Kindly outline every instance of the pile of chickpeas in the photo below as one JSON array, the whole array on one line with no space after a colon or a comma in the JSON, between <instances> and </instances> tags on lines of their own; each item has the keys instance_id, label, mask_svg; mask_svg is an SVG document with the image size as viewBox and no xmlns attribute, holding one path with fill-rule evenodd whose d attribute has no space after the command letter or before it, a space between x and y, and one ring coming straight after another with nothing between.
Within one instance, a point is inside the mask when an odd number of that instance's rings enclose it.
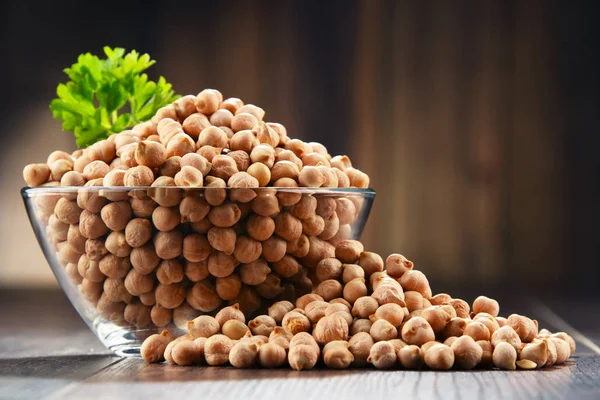
<instances>
[{"instance_id":1,"label":"pile of chickpeas","mask_svg":"<svg viewBox=\"0 0 600 400\"><path fill-rule=\"evenodd\" d=\"M500 318L498 302L481 295L472 305L443 293L433 295L426 276L402 255L393 254L385 260L351 238L353 224L359 218L364 198L349 192L320 191L316 188L368 188L369 176L353 167L347 156L331 156L323 145L289 138L282 124L263 122L265 111L235 98L224 99L219 91L207 88L196 96L185 96L158 111L152 119L71 154L60 151L51 152L46 163L27 165L22 173L28 186L68 187L72 189L35 195L35 210L64 270L101 318L136 329L166 328L145 340L140 351L146 362L166 361L180 365L224 365L273 368L288 365L297 370L310 369L322 362L329 368L364 367L417 369L425 366L432 369L470 368L532 369L564 363L575 349L575 342L566 334L538 330L537 322L519 314ZM183 330L188 332L176 338L171 335Z\"/></svg>"},{"instance_id":2,"label":"pile of chickpeas","mask_svg":"<svg viewBox=\"0 0 600 400\"><path fill-rule=\"evenodd\" d=\"M22 174L30 187L57 187L56 193L40 193L35 197L36 213L44 223L49 242L55 246L58 260L82 294L97 310L100 317L135 329L183 327L188 320L205 313L214 313L226 305L237 304L247 316L279 300L293 300L313 291L315 266L321 259L333 256L335 244L352 236L352 226L363 207L363 197L349 193L315 193L316 188L368 188L369 176L352 166L348 156L330 156L323 145L289 138L283 124L264 122L265 110L236 98L224 99L218 90L207 89L195 96L185 96L163 108L150 120L71 154L61 151L51 152L46 163L27 165Z\"/></svg>"},{"instance_id":3,"label":"pile of chickpeas","mask_svg":"<svg viewBox=\"0 0 600 400\"><path fill-rule=\"evenodd\" d=\"M575 350L575 341L565 332L552 333L545 329L538 330L538 322L521 315L499 316L499 302L484 296L477 297L472 305L443 293L433 295L427 279L423 273L413 268L413 263L399 254L392 254L385 261L377 254L364 251L362 244L354 240L345 240L337 244L334 257L322 259L314 269L320 282L312 293L301 296L295 302L279 301L269 306L267 314L257 316L247 322L246 317L237 304L221 309L215 316L204 315L187 322L187 334L174 339L167 330L146 339L141 348L142 357L149 363L166 361L178 365L231 365L237 368L263 367L268 368L290 367L297 370L306 370L321 365L334 369L359 368L371 365L379 369L417 369L426 368L434 370L493 368L509 370L542 368L565 363Z\"/></svg>"}]
</instances>

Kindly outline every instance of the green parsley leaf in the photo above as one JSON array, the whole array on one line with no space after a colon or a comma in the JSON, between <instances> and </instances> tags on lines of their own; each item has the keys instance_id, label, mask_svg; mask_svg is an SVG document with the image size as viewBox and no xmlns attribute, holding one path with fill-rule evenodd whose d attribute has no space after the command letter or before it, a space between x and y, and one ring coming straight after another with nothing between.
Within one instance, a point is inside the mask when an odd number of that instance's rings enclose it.
<instances>
[{"instance_id":1,"label":"green parsley leaf","mask_svg":"<svg viewBox=\"0 0 600 400\"><path fill-rule=\"evenodd\" d=\"M153 117L160 108L175 101L179 96L172 90L172 86L161 76L157 82L150 81L144 71L156 63L148 54L141 55L135 50L125 54L125 49L104 47L105 60L89 53L79 55L76 63L64 70L70 81L57 87L57 98L51 102L50 107L54 118L61 120L63 130L73 132L79 147L86 147L115 133L120 132Z\"/></svg>"}]
</instances>

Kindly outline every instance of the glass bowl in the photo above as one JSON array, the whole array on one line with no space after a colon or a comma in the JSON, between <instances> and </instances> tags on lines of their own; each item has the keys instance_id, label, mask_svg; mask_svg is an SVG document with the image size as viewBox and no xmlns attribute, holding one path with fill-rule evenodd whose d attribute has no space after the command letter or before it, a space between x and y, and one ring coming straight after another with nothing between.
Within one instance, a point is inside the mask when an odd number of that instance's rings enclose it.
<instances>
[{"instance_id":1,"label":"glass bowl","mask_svg":"<svg viewBox=\"0 0 600 400\"><path fill-rule=\"evenodd\" d=\"M314 267L322 258L333 257L335 244L344 239L360 239L375 196L374 190L349 188L253 188L119 187L86 186L82 187L47 186L35 188L23 188L21 192L31 224L46 258L60 285L79 314L107 348L121 356L137 356L142 342L149 335L166 328L176 335L183 334L187 321L203 314L214 315L220 308L237 303L248 318L253 314L263 311L276 300L291 300L310 292L316 282Z\"/></svg>"}]
</instances>

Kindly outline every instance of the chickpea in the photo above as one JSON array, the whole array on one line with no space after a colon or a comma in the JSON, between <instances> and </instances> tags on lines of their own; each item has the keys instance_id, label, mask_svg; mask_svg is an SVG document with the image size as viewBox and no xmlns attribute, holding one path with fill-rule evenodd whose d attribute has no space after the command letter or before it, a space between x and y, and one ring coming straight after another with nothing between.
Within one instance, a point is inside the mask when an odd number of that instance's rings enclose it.
<instances>
[{"instance_id":1,"label":"chickpea","mask_svg":"<svg viewBox=\"0 0 600 400\"><path fill-rule=\"evenodd\" d=\"M104 293L111 301L116 302L121 302L130 303L132 300L132 296L127 290L124 284L124 280L122 279L107 278L103 284Z\"/></svg>"},{"instance_id":2,"label":"chickpea","mask_svg":"<svg viewBox=\"0 0 600 400\"><path fill-rule=\"evenodd\" d=\"M493 348L493 363L495 367L502 369L511 370L515 370L516 368L517 352L513 346L506 342L500 342Z\"/></svg>"},{"instance_id":3,"label":"chickpea","mask_svg":"<svg viewBox=\"0 0 600 400\"><path fill-rule=\"evenodd\" d=\"M534 341L525 345L519 354L518 357L519 360L528 360L532 361L536 364L536 368L540 368L547 364L548 358L548 345L546 341Z\"/></svg>"},{"instance_id":4,"label":"chickpea","mask_svg":"<svg viewBox=\"0 0 600 400\"><path fill-rule=\"evenodd\" d=\"M158 205L150 198L145 198L141 199L135 198L131 198L130 203L133 213L136 217L145 218L150 218L154 210Z\"/></svg>"},{"instance_id":5,"label":"chickpea","mask_svg":"<svg viewBox=\"0 0 600 400\"><path fill-rule=\"evenodd\" d=\"M246 171L250 164L250 157L248 153L246 151L242 150L235 150L228 153L227 152L227 156L233 159L235 163L238 170L239 171Z\"/></svg>"},{"instance_id":6,"label":"chickpea","mask_svg":"<svg viewBox=\"0 0 600 400\"><path fill-rule=\"evenodd\" d=\"M334 369L345 369L349 367L354 361L354 356L349 349L349 343L345 341L336 341L328 343L324 348L323 351L323 358L325 363L327 367Z\"/></svg>"},{"instance_id":7,"label":"chickpea","mask_svg":"<svg viewBox=\"0 0 600 400\"><path fill-rule=\"evenodd\" d=\"M84 277L83 278L81 284L79 288L83 296L89 301L96 304L99 300L103 292L103 284L100 282L94 282Z\"/></svg>"},{"instance_id":8,"label":"chickpea","mask_svg":"<svg viewBox=\"0 0 600 400\"><path fill-rule=\"evenodd\" d=\"M229 361L229 354L235 343L227 336L221 334L217 334L210 337L206 340L204 348L206 362L210 365L223 365Z\"/></svg>"},{"instance_id":9,"label":"chickpea","mask_svg":"<svg viewBox=\"0 0 600 400\"><path fill-rule=\"evenodd\" d=\"M349 282L345 285L343 291L343 295L344 299L353 304L359 297L366 296L368 291L364 279L360 278L356 278Z\"/></svg>"},{"instance_id":10,"label":"chickpea","mask_svg":"<svg viewBox=\"0 0 600 400\"><path fill-rule=\"evenodd\" d=\"M428 292L429 288L429 283L427 279L424 274L420 271L414 270L409 270L404 273L399 279L399 281L405 291L418 291L425 297Z\"/></svg>"},{"instance_id":11,"label":"chickpea","mask_svg":"<svg viewBox=\"0 0 600 400\"><path fill-rule=\"evenodd\" d=\"M56 181L60 181L64 175L68 172L73 170L74 164L72 160L60 159L50 164L49 165L52 180ZM84 177L88 178L87 177L87 173L86 175L84 171ZM95 169L100 172L96 167ZM105 172L104 168L102 171ZM85 169L87 166L84 169L85 172Z\"/></svg>"},{"instance_id":12,"label":"chickpea","mask_svg":"<svg viewBox=\"0 0 600 400\"><path fill-rule=\"evenodd\" d=\"M360 188L368 188L370 181L368 175L357 169L350 167L345 170L346 173L350 181L350 186Z\"/></svg>"},{"instance_id":13,"label":"chickpea","mask_svg":"<svg viewBox=\"0 0 600 400\"><path fill-rule=\"evenodd\" d=\"M287 358L286 349L274 343L267 343L259 347L259 362L262 367L267 368L277 368L283 366L285 363Z\"/></svg>"},{"instance_id":14,"label":"chickpea","mask_svg":"<svg viewBox=\"0 0 600 400\"><path fill-rule=\"evenodd\" d=\"M282 327L277 326L269 336L269 343L277 344L287 350L289 347L290 342L294 335L288 330Z\"/></svg>"},{"instance_id":15,"label":"chickpea","mask_svg":"<svg viewBox=\"0 0 600 400\"><path fill-rule=\"evenodd\" d=\"M236 115L232 119L230 123L231 129L235 132L248 132L252 133L252 129L253 129L258 125L259 121L255 116L249 113L240 113L236 112Z\"/></svg>"},{"instance_id":16,"label":"chickpea","mask_svg":"<svg viewBox=\"0 0 600 400\"><path fill-rule=\"evenodd\" d=\"M83 210L79 207L75 201L72 201L65 198L61 198L57 203L54 211L57 219L65 224L77 224L79 221Z\"/></svg>"},{"instance_id":17,"label":"chickpea","mask_svg":"<svg viewBox=\"0 0 600 400\"><path fill-rule=\"evenodd\" d=\"M450 304L455 310L458 317L463 318L470 318L469 314L470 308L468 304L468 303L461 299L451 299Z\"/></svg>"},{"instance_id":18,"label":"chickpea","mask_svg":"<svg viewBox=\"0 0 600 400\"><path fill-rule=\"evenodd\" d=\"M527 343L532 341L537 335L538 329L535 323L531 319L517 314L513 314L508 317L507 322L507 326L510 326L517 333L521 340L523 342Z\"/></svg>"},{"instance_id":19,"label":"chickpea","mask_svg":"<svg viewBox=\"0 0 600 400\"><path fill-rule=\"evenodd\" d=\"M132 247L140 247L147 243L150 239L152 235L152 227L151 223L147 219L139 218L135 218L128 222L125 228L125 234L126 240L128 245Z\"/></svg>"},{"instance_id":20,"label":"chickpea","mask_svg":"<svg viewBox=\"0 0 600 400\"><path fill-rule=\"evenodd\" d=\"M352 315L359 318L367 318L376 312L379 306L379 305L375 299L369 296L364 296L356 299L352 308Z\"/></svg>"},{"instance_id":21,"label":"chickpea","mask_svg":"<svg viewBox=\"0 0 600 400\"><path fill-rule=\"evenodd\" d=\"M104 244L104 240L92 239L88 239L85 244L85 253L89 260L94 261L100 261L108 252Z\"/></svg>"},{"instance_id":22,"label":"chickpea","mask_svg":"<svg viewBox=\"0 0 600 400\"><path fill-rule=\"evenodd\" d=\"M298 202L302 198L302 193L298 192L294 190L288 190L284 189L282 190L278 190L276 195L278 199L280 205L285 206L292 206ZM296 188L299 186L294 179L288 178L281 178L272 183L274 187L289 188Z\"/></svg>"},{"instance_id":23,"label":"chickpea","mask_svg":"<svg viewBox=\"0 0 600 400\"><path fill-rule=\"evenodd\" d=\"M473 312L476 314L484 312L489 314L493 316L493 317L497 317L499 312L499 305L497 301L489 298L485 296L478 296L473 303Z\"/></svg>"},{"instance_id":24,"label":"chickpea","mask_svg":"<svg viewBox=\"0 0 600 400\"><path fill-rule=\"evenodd\" d=\"M138 296L143 305L154 306L156 303L155 294L153 291L149 291Z\"/></svg>"},{"instance_id":25,"label":"chickpea","mask_svg":"<svg viewBox=\"0 0 600 400\"><path fill-rule=\"evenodd\" d=\"M451 296L445 293L440 293L433 296L430 300L431 304L434 305L438 305L449 304L452 299Z\"/></svg>"},{"instance_id":26,"label":"chickpea","mask_svg":"<svg viewBox=\"0 0 600 400\"><path fill-rule=\"evenodd\" d=\"M297 274L302 268L296 259L286 254L280 261L274 262L272 266L275 272L284 278L289 278Z\"/></svg>"},{"instance_id":27,"label":"chickpea","mask_svg":"<svg viewBox=\"0 0 600 400\"><path fill-rule=\"evenodd\" d=\"M82 254L77 262L78 264L78 271L81 276L93 282L102 282L106 277L100 270L98 261L89 260L85 254Z\"/></svg>"},{"instance_id":28,"label":"chickpea","mask_svg":"<svg viewBox=\"0 0 600 400\"><path fill-rule=\"evenodd\" d=\"M293 180L298 181L300 171L297 165L290 161L283 161L279 161L274 164L271 170L271 183L283 178L288 178Z\"/></svg>"},{"instance_id":29,"label":"chickpea","mask_svg":"<svg viewBox=\"0 0 600 400\"><path fill-rule=\"evenodd\" d=\"M472 321L467 324L464 330L464 335L470 336L477 341L480 340L490 340L491 337L490 332L486 326L482 323L477 321Z\"/></svg>"},{"instance_id":30,"label":"chickpea","mask_svg":"<svg viewBox=\"0 0 600 400\"><path fill-rule=\"evenodd\" d=\"M550 337L548 340L554 344L557 353L556 357L555 364L559 365L562 364L568 360L571 354L569 345L566 341L559 338L554 337Z\"/></svg>"},{"instance_id":31,"label":"chickpea","mask_svg":"<svg viewBox=\"0 0 600 400\"><path fill-rule=\"evenodd\" d=\"M135 270L141 274L148 274L152 272L159 264L160 260L154 248L151 244L147 244L141 247L132 249L130 255L131 264Z\"/></svg>"},{"instance_id":32,"label":"chickpea","mask_svg":"<svg viewBox=\"0 0 600 400\"><path fill-rule=\"evenodd\" d=\"M233 300L239 295L242 284L242 282L238 274L233 273L227 277L221 278L217 278L216 283L216 289L218 296L224 300Z\"/></svg>"},{"instance_id":33,"label":"chickpea","mask_svg":"<svg viewBox=\"0 0 600 400\"><path fill-rule=\"evenodd\" d=\"M229 354L229 360L232 365L237 368L248 368L252 366L257 362L259 346L255 343L251 343L240 341L233 346Z\"/></svg>"},{"instance_id":34,"label":"chickpea","mask_svg":"<svg viewBox=\"0 0 600 400\"><path fill-rule=\"evenodd\" d=\"M218 295L214 286L209 282L205 280L194 283L196 284L188 291L186 299L189 304L195 309L205 312L209 312L215 310L221 305L222 301Z\"/></svg>"},{"instance_id":35,"label":"chickpea","mask_svg":"<svg viewBox=\"0 0 600 400\"><path fill-rule=\"evenodd\" d=\"M294 308L294 306L291 302L287 301L278 301L268 308L268 315L274 319L278 324L282 321L284 316Z\"/></svg>"},{"instance_id":36,"label":"chickpea","mask_svg":"<svg viewBox=\"0 0 600 400\"><path fill-rule=\"evenodd\" d=\"M197 282L207 278L209 274L208 270L207 261L205 260L198 262L193 262L186 260L184 266L184 274L189 280L193 282ZM184 240L184 250L185 248L185 239Z\"/></svg>"},{"instance_id":37,"label":"chickpea","mask_svg":"<svg viewBox=\"0 0 600 400\"><path fill-rule=\"evenodd\" d=\"M287 253L297 258L301 258L305 257L308 253L310 248L310 241L306 235L301 235L298 239L293 241L287 242Z\"/></svg>"},{"instance_id":38,"label":"chickpea","mask_svg":"<svg viewBox=\"0 0 600 400\"><path fill-rule=\"evenodd\" d=\"M271 179L271 172L268 167L264 164L260 163L254 163L248 167L247 172L249 175L256 179L258 183L257 187L263 187L267 186Z\"/></svg>"},{"instance_id":39,"label":"chickpea","mask_svg":"<svg viewBox=\"0 0 600 400\"><path fill-rule=\"evenodd\" d=\"M164 207L172 207L176 206L180 203L182 196L182 191L174 186L176 186L174 179L170 177L164 176L156 179L152 184L152 188L148 190L148 194L155 202Z\"/></svg>"},{"instance_id":40,"label":"chickpea","mask_svg":"<svg viewBox=\"0 0 600 400\"><path fill-rule=\"evenodd\" d=\"M275 236L272 236L266 240L262 244L262 251L261 256L268 262L274 263L279 261L283 259L286 254L287 242L284 240Z\"/></svg>"},{"instance_id":41,"label":"chickpea","mask_svg":"<svg viewBox=\"0 0 600 400\"><path fill-rule=\"evenodd\" d=\"M264 144L259 144L253 148L250 154L250 160L255 164L261 164L265 166L270 169L272 168L275 162L275 152L272 146ZM265 186L264 184L260 186Z\"/></svg>"},{"instance_id":42,"label":"chickpea","mask_svg":"<svg viewBox=\"0 0 600 400\"><path fill-rule=\"evenodd\" d=\"M387 321L383 319L378 320L374 321L370 329L370 334L375 342L384 341L395 339L398 335L398 331L392 324Z\"/></svg>"},{"instance_id":43,"label":"chickpea","mask_svg":"<svg viewBox=\"0 0 600 400\"><path fill-rule=\"evenodd\" d=\"M233 115L229 110L225 109L219 109L213 113L210 117L209 119L211 123L212 124L216 126L230 126Z\"/></svg>"},{"instance_id":44,"label":"chickpea","mask_svg":"<svg viewBox=\"0 0 600 400\"><path fill-rule=\"evenodd\" d=\"M301 236L302 232L302 224L300 220L295 217L290 213L285 212L278 215L275 219L275 233L282 238L288 241L292 241L297 239Z\"/></svg>"},{"instance_id":45,"label":"chickpea","mask_svg":"<svg viewBox=\"0 0 600 400\"><path fill-rule=\"evenodd\" d=\"M192 262L201 262L207 259L212 252L212 248L208 240L204 235L196 234L188 234L183 240L181 253L186 260ZM174 244L179 245L178 241ZM182 235L179 232L178 237ZM210 271L210 265L209 268Z\"/></svg>"},{"instance_id":46,"label":"chickpea","mask_svg":"<svg viewBox=\"0 0 600 400\"><path fill-rule=\"evenodd\" d=\"M124 179L125 186L131 187L142 186L150 186L154 180L154 174L150 168L142 165L138 165L127 170L125 174Z\"/></svg>"},{"instance_id":47,"label":"chickpea","mask_svg":"<svg viewBox=\"0 0 600 400\"><path fill-rule=\"evenodd\" d=\"M398 304L390 303L379 306L374 313L375 320L383 319L391 323L394 327L399 328L404 320L404 312L402 308Z\"/></svg>"},{"instance_id":48,"label":"chickpea","mask_svg":"<svg viewBox=\"0 0 600 400\"><path fill-rule=\"evenodd\" d=\"M125 306L124 313L124 317L125 321L139 329L147 327L151 324L151 311L150 307L148 307L138 302L130 303Z\"/></svg>"},{"instance_id":49,"label":"chickpea","mask_svg":"<svg viewBox=\"0 0 600 400\"><path fill-rule=\"evenodd\" d=\"M167 285L161 283L157 286L155 294L157 304L169 309L173 309L181 305L185 301L186 297L186 293L185 289L183 285L179 283L165 284Z\"/></svg>"},{"instance_id":50,"label":"chickpea","mask_svg":"<svg viewBox=\"0 0 600 400\"><path fill-rule=\"evenodd\" d=\"M341 283L334 279L330 279L321 282L316 288L315 293L321 296L325 301L329 301L342 295L343 287Z\"/></svg>"},{"instance_id":51,"label":"chickpea","mask_svg":"<svg viewBox=\"0 0 600 400\"><path fill-rule=\"evenodd\" d=\"M201 337L208 338L220 332L221 326L217 319L211 316L206 315L202 315L195 318L194 320L187 322L186 326L189 333L193 339Z\"/></svg>"},{"instance_id":52,"label":"chickpea","mask_svg":"<svg viewBox=\"0 0 600 400\"><path fill-rule=\"evenodd\" d=\"M208 214L210 210L210 206L204 198L192 195L183 198L179 206L179 214L181 217L181 223L192 222L198 222L204 219Z\"/></svg>"},{"instance_id":53,"label":"chickpea","mask_svg":"<svg viewBox=\"0 0 600 400\"><path fill-rule=\"evenodd\" d=\"M571 354L575 352L576 348L576 344L572 337L567 334L564 332L558 332L551 335L552 338L557 338L561 339L565 341L569 344Z\"/></svg>"},{"instance_id":54,"label":"chickpea","mask_svg":"<svg viewBox=\"0 0 600 400\"><path fill-rule=\"evenodd\" d=\"M386 341L382 341L373 344L370 351L367 361L373 365L378 369L389 369L393 367L397 364L397 356L393 345Z\"/></svg>"},{"instance_id":55,"label":"chickpea","mask_svg":"<svg viewBox=\"0 0 600 400\"><path fill-rule=\"evenodd\" d=\"M29 164L24 168L23 173L23 177L28 186L33 187L40 186L48 181L50 177L51 172L50 167L46 164Z\"/></svg>"},{"instance_id":56,"label":"chickpea","mask_svg":"<svg viewBox=\"0 0 600 400\"><path fill-rule=\"evenodd\" d=\"M378 272L382 272L384 264L382 258L378 254L371 252L364 252L364 251L360 253L358 264L363 270L366 277L370 277L373 273Z\"/></svg>"},{"instance_id":57,"label":"chickpea","mask_svg":"<svg viewBox=\"0 0 600 400\"><path fill-rule=\"evenodd\" d=\"M82 283L82 279L83 279L81 275L79 275L78 268L77 264L73 263L68 263L65 267L65 272L68 277L72 280L75 285L78 285ZM562 340L560 339L555 339L558 340ZM562 341L565 343L567 342Z\"/></svg>"},{"instance_id":58,"label":"chickpea","mask_svg":"<svg viewBox=\"0 0 600 400\"><path fill-rule=\"evenodd\" d=\"M168 331L164 330L159 334L155 334L148 337L143 343L140 350L141 355L144 360L148 363L155 363L159 362L164 361L164 353L167 346L173 339L171 335Z\"/></svg>"},{"instance_id":59,"label":"chickpea","mask_svg":"<svg viewBox=\"0 0 600 400\"><path fill-rule=\"evenodd\" d=\"M138 143L135 148L135 152L134 156L137 164L147 166L150 168L156 168L161 166L167 159L165 147L160 143L152 141L145 140ZM85 174L85 168L84 171Z\"/></svg>"},{"instance_id":60,"label":"chickpea","mask_svg":"<svg viewBox=\"0 0 600 400\"><path fill-rule=\"evenodd\" d=\"M228 337L233 340L238 340L242 338L250 332L249 328L241 321L234 319L232 319L225 322L222 327L222 333Z\"/></svg>"},{"instance_id":61,"label":"chickpea","mask_svg":"<svg viewBox=\"0 0 600 400\"><path fill-rule=\"evenodd\" d=\"M168 325L172 320L173 310L163 307L157 304L154 304L150 312L151 322L158 327L164 327Z\"/></svg>"},{"instance_id":62,"label":"chickpea","mask_svg":"<svg viewBox=\"0 0 600 400\"><path fill-rule=\"evenodd\" d=\"M244 113L250 114L254 116L257 120L258 121L262 121L263 117L264 119L265 112L263 109L252 104L241 105L236 111L235 114L238 115Z\"/></svg>"},{"instance_id":63,"label":"chickpea","mask_svg":"<svg viewBox=\"0 0 600 400\"><path fill-rule=\"evenodd\" d=\"M241 215L241 211L238 205L234 203L227 202L220 205L212 208L208 215L210 222L214 225L218 227L230 227L234 225L240 219Z\"/></svg>"},{"instance_id":64,"label":"chickpea","mask_svg":"<svg viewBox=\"0 0 600 400\"><path fill-rule=\"evenodd\" d=\"M204 340L200 341L193 340L183 340L174 344L171 350L171 357L174 363L178 365L184 366L201 364L205 361L204 354Z\"/></svg>"},{"instance_id":65,"label":"chickpea","mask_svg":"<svg viewBox=\"0 0 600 400\"><path fill-rule=\"evenodd\" d=\"M261 259L246 264L242 264L240 268L240 276L243 283L254 286L259 284L265 281L266 277L270 272L271 270L265 261Z\"/></svg>"},{"instance_id":66,"label":"chickpea","mask_svg":"<svg viewBox=\"0 0 600 400\"><path fill-rule=\"evenodd\" d=\"M299 312L295 311L291 311L286 313L282 320L282 326L294 334L294 335L300 332L307 332L310 330L311 326L310 320L303 314Z\"/></svg>"},{"instance_id":67,"label":"chickpea","mask_svg":"<svg viewBox=\"0 0 600 400\"><path fill-rule=\"evenodd\" d=\"M208 115L212 114L217 111L222 100L219 98L219 94L215 90L211 89L205 89L196 96L195 104L197 111L203 114Z\"/></svg>"},{"instance_id":68,"label":"chickpea","mask_svg":"<svg viewBox=\"0 0 600 400\"><path fill-rule=\"evenodd\" d=\"M188 166L196 169L201 172L204 177L208 176L212 169L212 163L205 157L201 155L196 153L191 152L185 154L181 156L180 167Z\"/></svg>"},{"instance_id":69,"label":"chickpea","mask_svg":"<svg viewBox=\"0 0 600 400\"><path fill-rule=\"evenodd\" d=\"M314 329L313 334L318 343L322 345L337 340L347 340L349 328L346 319L342 316L338 314L333 314L320 319Z\"/></svg>"},{"instance_id":70,"label":"chickpea","mask_svg":"<svg viewBox=\"0 0 600 400\"><path fill-rule=\"evenodd\" d=\"M159 175L161 176L174 178L174 177L181 169L181 161L182 157L177 156L173 156L167 159L166 159L164 163L159 167Z\"/></svg>"},{"instance_id":71,"label":"chickpea","mask_svg":"<svg viewBox=\"0 0 600 400\"><path fill-rule=\"evenodd\" d=\"M172 259L168 260L163 260L159 265L156 272L156 276L159 282L166 285L181 282L184 276L183 267L179 261Z\"/></svg>"},{"instance_id":72,"label":"chickpea","mask_svg":"<svg viewBox=\"0 0 600 400\"><path fill-rule=\"evenodd\" d=\"M67 232L66 239L73 251L82 255L85 251L86 238L82 235L77 224L69 225L64 224L57 219L53 216L50 218L54 217L55 223L62 225L61 229L62 229L60 236L64 238L64 229L67 228ZM56 228L54 232L55 236L57 233Z\"/></svg>"},{"instance_id":73,"label":"chickpea","mask_svg":"<svg viewBox=\"0 0 600 400\"><path fill-rule=\"evenodd\" d=\"M193 138L198 138L202 130L210 126L211 126L208 118L204 114L200 113L193 113L186 118L183 122L182 127L183 131Z\"/></svg>"},{"instance_id":74,"label":"chickpea","mask_svg":"<svg viewBox=\"0 0 600 400\"><path fill-rule=\"evenodd\" d=\"M135 296L145 293L149 292L154 286L154 280L151 276L147 275L143 275L136 271L137 270L131 269L125 278L125 287L129 293Z\"/></svg>"},{"instance_id":75,"label":"chickpea","mask_svg":"<svg viewBox=\"0 0 600 400\"><path fill-rule=\"evenodd\" d=\"M336 247L336 257L343 263L350 264L354 263L358 261L360 257L360 253L364 251L363 245L359 241L353 240L347 240L339 243Z\"/></svg>"},{"instance_id":76,"label":"chickpea","mask_svg":"<svg viewBox=\"0 0 600 400\"><path fill-rule=\"evenodd\" d=\"M424 363L424 355L422 349L415 345L409 345L404 347L397 351L397 356L401 366L406 369L418 369L422 367Z\"/></svg>"},{"instance_id":77,"label":"chickpea","mask_svg":"<svg viewBox=\"0 0 600 400\"><path fill-rule=\"evenodd\" d=\"M191 223L190 227L191 227L194 232L201 234L207 234L210 229L213 225L208 218L205 218L201 220L200 221Z\"/></svg>"},{"instance_id":78,"label":"chickpea","mask_svg":"<svg viewBox=\"0 0 600 400\"><path fill-rule=\"evenodd\" d=\"M274 329L277 325L277 322L271 317L267 315L260 315L255 318L248 323L248 326L251 330L253 335L260 335L269 336Z\"/></svg>"},{"instance_id":79,"label":"chickpea","mask_svg":"<svg viewBox=\"0 0 600 400\"><path fill-rule=\"evenodd\" d=\"M275 215L280 212L279 203L277 198L274 193L266 190L257 190L257 197L252 200L251 205L252 210L258 215L266 217L270 217Z\"/></svg>"},{"instance_id":80,"label":"chickpea","mask_svg":"<svg viewBox=\"0 0 600 400\"><path fill-rule=\"evenodd\" d=\"M243 101L238 98L227 98L229 99L225 99L220 105L219 108L221 109L225 109L229 111L233 114L235 114L238 109L244 105Z\"/></svg>"},{"instance_id":81,"label":"chickpea","mask_svg":"<svg viewBox=\"0 0 600 400\"><path fill-rule=\"evenodd\" d=\"M76 171L67 171L61 178L60 185L63 186L84 186L86 182L86 178L80 173ZM44 183L46 182L42 182L42 184Z\"/></svg>"},{"instance_id":82,"label":"chickpea","mask_svg":"<svg viewBox=\"0 0 600 400\"><path fill-rule=\"evenodd\" d=\"M425 319L429 324L432 328L435 333L442 332L451 318L441 307L437 306L431 306L423 309L421 313L421 317Z\"/></svg>"},{"instance_id":83,"label":"chickpea","mask_svg":"<svg viewBox=\"0 0 600 400\"><path fill-rule=\"evenodd\" d=\"M472 369L482 361L483 349L469 336L464 335L458 338L452 343L451 348L454 353L455 364L458 368L465 369Z\"/></svg>"},{"instance_id":84,"label":"chickpea","mask_svg":"<svg viewBox=\"0 0 600 400\"><path fill-rule=\"evenodd\" d=\"M203 187L203 176L201 172L197 169L193 167L189 166L182 166L181 170L175 175L174 179L176 186L191 187Z\"/></svg>"},{"instance_id":85,"label":"chickpea","mask_svg":"<svg viewBox=\"0 0 600 400\"><path fill-rule=\"evenodd\" d=\"M424 354L424 360L426 365L430 368L434 370L447 370L451 369L454 364L455 358L454 353L451 348L445 345L441 344L437 344L429 348Z\"/></svg>"},{"instance_id":86,"label":"chickpea","mask_svg":"<svg viewBox=\"0 0 600 400\"><path fill-rule=\"evenodd\" d=\"M408 344L413 344L419 346L427 342L435 340L435 335L433 330L429 324L424 318L420 317L413 317L403 324L401 334L404 341Z\"/></svg>"},{"instance_id":87,"label":"chickpea","mask_svg":"<svg viewBox=\"0 0 600 400\"><path fill-rule=\"evenodd\" d=\"M132 209L128 201L119 201L117 202L112 202L104 206L101 211L101 218L105 225L112 231L123 231L132 217Z\"/></svg>"}]
</instances>

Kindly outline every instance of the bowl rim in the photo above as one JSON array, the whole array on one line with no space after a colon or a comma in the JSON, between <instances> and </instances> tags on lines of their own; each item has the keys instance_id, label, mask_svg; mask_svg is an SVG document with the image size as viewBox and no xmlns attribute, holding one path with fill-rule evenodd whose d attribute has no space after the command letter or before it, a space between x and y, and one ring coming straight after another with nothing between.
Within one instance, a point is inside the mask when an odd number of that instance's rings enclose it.
<instances>
[{"instance_id":1,"label":"bowl rim","mask_svg":"<svg viewBox=\"0 0 600 400\"><path fill-rule=\"evenodd\" d=\"M63 194L72 194L77 193L82 189L86 192L96 192L104 190L108 190L113 193L128 192L135 190L164 189L181 189L188 192L193 191L202 192L207 189L244 190L244 189L283 192L288 192L308 194L341 194L371 196L376 194L375 190L371 188L356 188L352 187L348 188L310 187L269 187L241 188L223 187L225 188L199 187L169 186L49 186L29 187L25 186L20 190L22 197L26 198L44 195Z\"/></svg>"}]
</instances>

